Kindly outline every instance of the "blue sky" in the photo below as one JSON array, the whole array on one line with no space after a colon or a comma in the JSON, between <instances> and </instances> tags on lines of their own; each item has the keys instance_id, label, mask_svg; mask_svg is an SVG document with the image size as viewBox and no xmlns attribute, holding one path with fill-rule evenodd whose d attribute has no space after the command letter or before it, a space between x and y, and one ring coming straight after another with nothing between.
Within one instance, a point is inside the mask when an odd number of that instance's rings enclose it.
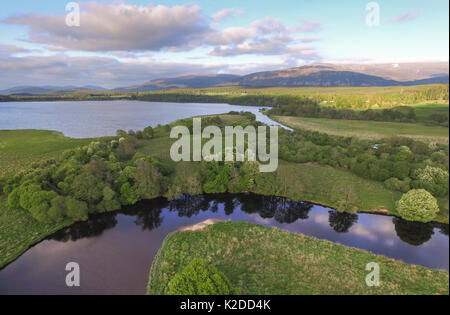
<instances>
[{"instance_id":1,"label":"blue sky","mask_svg":"<svg viewBox=\"0 0 450 315\"><path fill-rule=\"evenodd\" d=\"M107 86L135 84L143 80L195 72L204 73L213 72L244 73L290 67L317 62L356 63L366 62L391 63L448 61L449 47L449 2L445 0L420 1L416 0L375 1L380 7L380 26L370 27L366 24L366 4L371 1L330 1L296 0L258 1L214 0L192 1L173 0L159 1L78 1L81 9L81 26L70 28L64 25L66 1L34 1L16 0L3 3L0 13L0 72L9 76L0 80L0 87L27 84L42 85L42 80L52 83L78 84L82 82ZM128 13L130 20L117 13L122 4ZM141 11L148 7L151 11Z\"/></svg>"}]
</instances>

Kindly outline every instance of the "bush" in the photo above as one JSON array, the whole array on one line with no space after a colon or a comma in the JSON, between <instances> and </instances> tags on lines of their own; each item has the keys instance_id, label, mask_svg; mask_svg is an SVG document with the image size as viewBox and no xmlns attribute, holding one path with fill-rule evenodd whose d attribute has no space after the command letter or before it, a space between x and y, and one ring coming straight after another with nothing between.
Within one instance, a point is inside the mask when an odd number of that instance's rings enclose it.
<instances>
[{"instance_id":1,"label":"bush","mask_svg":"<svg viewBox=\"0 0 450 315\"><path fill-rule=\"evenodd\" d=\"M117 136L120 137L125 137L127 134L127 132L123 130L117 130L116 133Z\"/></svg>"},{"instance_id":2,"label":"bush","mask_svg":"<svg viewBox=\"0 0 450 315\"><path fill-rule=\"evenodd\" d=\"M166 294L171 295L233 295L235 292L230 282L225 275L214 267L206 264L202 259L194 259L181 273L177 273L171 281L170 281L166 290Z\"/></svg>"},{"instance_id":3,"label":"bush","mask_svg":"<svg viewBox=\"0 0 450 315\"><path fill-rule=\"evenodd\" d=\"M154 132L153 128L149 126L150 127L146 127L143 131L143 135L144 139L149 139L153 138L154 134Z\"/></svg>"},{"instance_id":4,"label":"bush","mask_svg":"<svg viewBox=\"0 0 450 315\"><path fill-rule=\"evenodd\" d=\"M65 203L65 198L62 196L57 196L51 200L51 206L49 210L48 211L48 215L49 219L53 222L58 222L63 219L65 214L67 210Z\"/></svg>"},{"instance_id":5,"label":"bush","mask_svg":"<svg viewBox=\"0 0 450 315\"><path fill-rule=\"evenodd\" d=\"M396 178L390 178L384 182L385 187L388 189L398 191L405 193L409 191L410 189L411 179L407 178L403 181L400 180Z\"/></svg>"},{"instance_id":6,"label":"bush","mask_svg":"<svg viewBox=\"0 0 450 315\"><path fill-rule=\"evenodd\" d=\"M427 191L422 189L412 190L405 194L403 196L397 203L397 210L401 217L409 221L418 221L426 223L432 221L436 216L439 211L439 207L436 199Z\"/></svg>"},{"instance_id":7,"label":"bush","mask_svg":"<svg viewBox=\"0 0 450 315\"><path fill-rule=\"evenodd\" d=\"M136 191L131 185L131 184L127 182L128 183L123 184L120 189L120 198L122 205L131 205L136 204L139 200L140 198Z\"/></svg>"},{"instance_id":8,"label":"bush","mask_svg":"<svg viewBox=\"0 0 450 315\"><path fill-rule=\"evenodd\" d=\"M444 196L448 193L449 189L449 173L446 171L436 167L427 166L423 169L416 170L415 175L416 179L415 184L415 188L425 189L431 193L436 196Z\"/></svg>"},{"instance_id":9,"label":"bush","mask_svg":"<svg viewBox=\"0 0 450 315\"><path fill-rule=\"evenodd\" d=\"M88 219L88 208L86 203L82 201L77 200L71 197L66 197L65 201L66 209L66 215L76 221L84 221Z\"/></svg>"}]
</instances>

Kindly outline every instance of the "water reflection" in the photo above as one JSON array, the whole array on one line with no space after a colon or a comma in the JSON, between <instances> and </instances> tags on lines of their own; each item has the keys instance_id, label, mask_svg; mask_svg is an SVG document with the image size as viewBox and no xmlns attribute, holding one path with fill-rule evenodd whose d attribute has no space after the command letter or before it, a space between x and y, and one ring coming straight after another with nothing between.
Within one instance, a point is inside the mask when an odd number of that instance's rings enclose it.
<instances>
[{"instance_id":1,"label":"water reflection","mask_svg":"<svg viewBox=\"0 0 450 315\"><path fill-rule=\"evenodd\" d=\"M303 202L296 202L286 198L270 196L257 196L256 199L254 195L243 195L236 198L241 206L241 210L247 213L258 213L261 218L268 219L274 218L277 222L291 224L298 220L305 220L309 218L308 215L313 206L312 204Z\"/></svg>"},{"instance_id":2,"label":"water reflection","mask_svg":"<svg viewBox=\"0 0 450 315\"><path fill-rule=\"evenodd\" d=\"M59 231L52 235L47 238L49 240L54 240L60 242L76 241L81 239L88 238L98 237L102 235L106 230L114 228L117 224L116 217L117 213L107 213L103 214L98 214L90 216L89 220L84 222L78 222L74 224L69 227Z\"/></svg>"},{"instance_id":3,"label":"water reflection","mask_svg":"<svg viewBox=\"0 0 450 315\"><path fill-rule=\"evenodd\" d=\"M281 197L254 195L250 194L233 196L219 194L215 195L183 195L178 199L170 201L163 198L143 201L135 205L126 207L120 214L135 218L134 223L143 230L151 231L160 227L164 219L162 215L165 208L179 217L190 218L196 217L202 212L218 213L219 209L222 207L226 216L232 216L235 211L239 209L246 214L256 214L263 219L272 219L281 224L292 224L299 220L308 220L310 212L314 205L306 202L298 202ZM85 238L91 238L100 236L107 230L114 228L118 222L116 218L119 212L92 215L88 221L77 223L52 235L47 239L62 242L75 241ZM449 225L443 224L411 222L398 218L393 218L392 223L398 238L409 245L418 246L425 244L433 237L435 228L439 230L442 234L448 236ZM341 212L334 210L328 210L328 226L337 233L350 233L353 226L358 223L358 214Z\"/></svg>"},{"instance_id":4,"label":"water reflection","mask_svg":"<svg viewBox=\"0 0 450 315\"><path fill-rule=\"evenodd\" d=\"M142 201L141 203L128 207L124 213L125 215L135 217L134 223L142 228L142 230L146 230L150 231L158 228L162 224L163 220L162 216L161 216L163 209L167 207L169 203L166 199L162 198L158 198L158 199Z\"/></svg>"},{"instance_id":5,"label":"water reflection","mask_svg":"<svg viewBox=\"0 0 450 315\"><path fill-rule=\"evenodd\" d=\"M437 224L437 226L440 230L441 233L447 236L449 236L449 225L447 224Z\"/></svg>"},{"instance_id":6,"label":"water reflection","mask_svg":"<svg viewBox=\"0 0 450 315\"><path fill-rule=\"evenodd\" d=\"M50 294L54 293L99 294L144 294L148 276L149 267L167 235L183 227L212 218L258 223L366 250L410 263L438 269L448 269L448 225L415 223L380 215L342 213L323 207L278 197L249 195L207 195L205 196L183 196L177 200L156 199L125 208L123 211L91 216L89 221L77 223L68 228L58 232L29 250L17 260L0 271L0 294L7 293L25 294L29 293ZM82 269L82 286L78 288L68 288L65 284L65 265L72 261L78 262Z\"/></svg>"},{"instance_id":7,"label":"water reflection","mask_svg":"<svg viewBox=\"0 0 450 315\"><path fill-rule=\"evenodd\" d=\"M429 241L432 237L434 233L434 229L433 224L427 224L419 222L412 222L400 219L401 218L394 218L393 221L397 235L401 240L411 245L415 246L419 246L424 244Z\"/></svg>"},{"instance_id":8,"label":"water reflection","mask_svg":"<svg viewBox=\"0 0 450 315\"><path fill-rule=\"evenodd\" d=\"M168 208L170 211L177 212L179 217L185 217L190 218L197 215L201 212L208 211L208 210L215 214L218 210L218 203L221 201L215 199L211 196L198 196L184 195L178 199L170 202Z\"/></svg>"},{"instance_id":9,"label":"water reflection","mask_svg":"<svg viewBox=\"0 0 450 315\"><path fill-rule=\"evenodd\" d=\"M356 214L351 213L339 212L335 210L331 210L330 212L329 210L329 223L331 228L338 233L348 233L350 229L354 224L358 222L358 215Z\"/></svg>"}]
</instances>

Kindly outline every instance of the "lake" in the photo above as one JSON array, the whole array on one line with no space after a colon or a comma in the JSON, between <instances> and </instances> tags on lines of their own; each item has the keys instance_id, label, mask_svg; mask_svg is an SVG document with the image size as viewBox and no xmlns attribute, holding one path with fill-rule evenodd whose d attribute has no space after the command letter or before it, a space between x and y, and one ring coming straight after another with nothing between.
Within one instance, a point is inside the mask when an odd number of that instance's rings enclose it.
<instances>
[{"instance_id":1,"label":"lake","mask_svg":"<svg viewBox=\"0 0 450 315\"><path fill-rule=\"evenodd\" d=\"M0 271L0 294L144 294L151 264L164 239L168 234L181 228L212 218L251 222L280 228L289 231L328 240L407 262L432 268L449 270L449 248L448 225L413 223L396 218L381 215L340 213L334 210L308 203L296 202L280 197L267 197L255 195L210 195L206 196L185 196L178 200L170 201L163 199L145 201L117 212L91 216L89 221L78 223L49 237L29 250L18 259ZM76 262L80 265L81 286L77 288L70 288L65 285L65 265L70 262Z\"/></svg>"},{"instance_id":2,"label":"lake","mask_svg":"<svg viewBox=\"0 0 450 315\"><path fill-rule=\"evenodd\" d=\"M59 131L72 138L86 138L91 137L114 136L117 129L130 130L141 130L148 126L164 125L180 119L196 116L226 113L233 111L246 111L254 113L259 121L269 125L281 125L259 112L263 107L222 104L178 103L145 102L139 101L117 100L119 101L78 101L56 102L0 102L0 129L39 129Z\"/></svg>"}]
</instances>

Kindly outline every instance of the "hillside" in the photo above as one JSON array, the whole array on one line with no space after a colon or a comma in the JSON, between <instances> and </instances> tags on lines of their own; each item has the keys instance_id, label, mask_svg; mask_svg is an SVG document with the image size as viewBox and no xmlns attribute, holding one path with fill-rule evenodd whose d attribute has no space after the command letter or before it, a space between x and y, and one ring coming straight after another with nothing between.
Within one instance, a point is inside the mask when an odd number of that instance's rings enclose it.
<instances>
[{"instance_id":1,"label":"hillside","mask_svg":"<svg viewBox=\"0 0 450 315\"><path fill-rule=\"evenodd\" d=\"M225 83L228 83L239 78L239 76L228 74L212 74L208 75L190 75L173 78L160 79L146 82L140 85L136 86L117 88L113 91L132 92L137 92L135 91L143 92L154 91L163 89L186 88L201 88L208 87L219 86Z\"/></svg>"},{"instance_id":2,"label":"hillside","mask_svg":"<svg viewBox=\"0 0 450 315\"><path fill-rule=\"evenodd\" d=\"M243 76L228 74L195 74L163 79L151 80L139 85L119 87L114 89L108 90L98 86L21 86L0 90L0 95L62 95L74 93L84 93L94 91L123 92L127 93L142 92L152 92L161 90L180 89L208 88L226 86L267 87L374 87L405 86L439 84L447 84L449 80L449 72L448 63L407 63L403 64L349 64L345 65L325 64L316 64L293 68L254 73Z\"/></svg>"},{"instance_id":3,"label":"hillside","mask_svg":"<svg viewBox=\"0 0 450 315\"><path fill-rule=\"evenodd\" d=\"M16 95L30 94L34 95L47 94L59 94L72 93L78 91L103 91L107 89L99 86L84 86L80 87L76 86L19 86L3 90L0 90L0 95L11 95L18 94Z\"/></svg>"},{"instance_id":4,"label":"hillside","mask_svg":"<svg viewBox=\"0 0 450 315\"><path fill-rule=\"evenodd\" d=\"M332 87L341 86L387 86L410 85L429 84L448 83L449 79L448 64L428 64L429 68L424 64L366 65L343 65L319 64L288 69L256 73L241 77L236 81L239 85L248 86L328 86Z\"/></svg>"}]
</instances>

